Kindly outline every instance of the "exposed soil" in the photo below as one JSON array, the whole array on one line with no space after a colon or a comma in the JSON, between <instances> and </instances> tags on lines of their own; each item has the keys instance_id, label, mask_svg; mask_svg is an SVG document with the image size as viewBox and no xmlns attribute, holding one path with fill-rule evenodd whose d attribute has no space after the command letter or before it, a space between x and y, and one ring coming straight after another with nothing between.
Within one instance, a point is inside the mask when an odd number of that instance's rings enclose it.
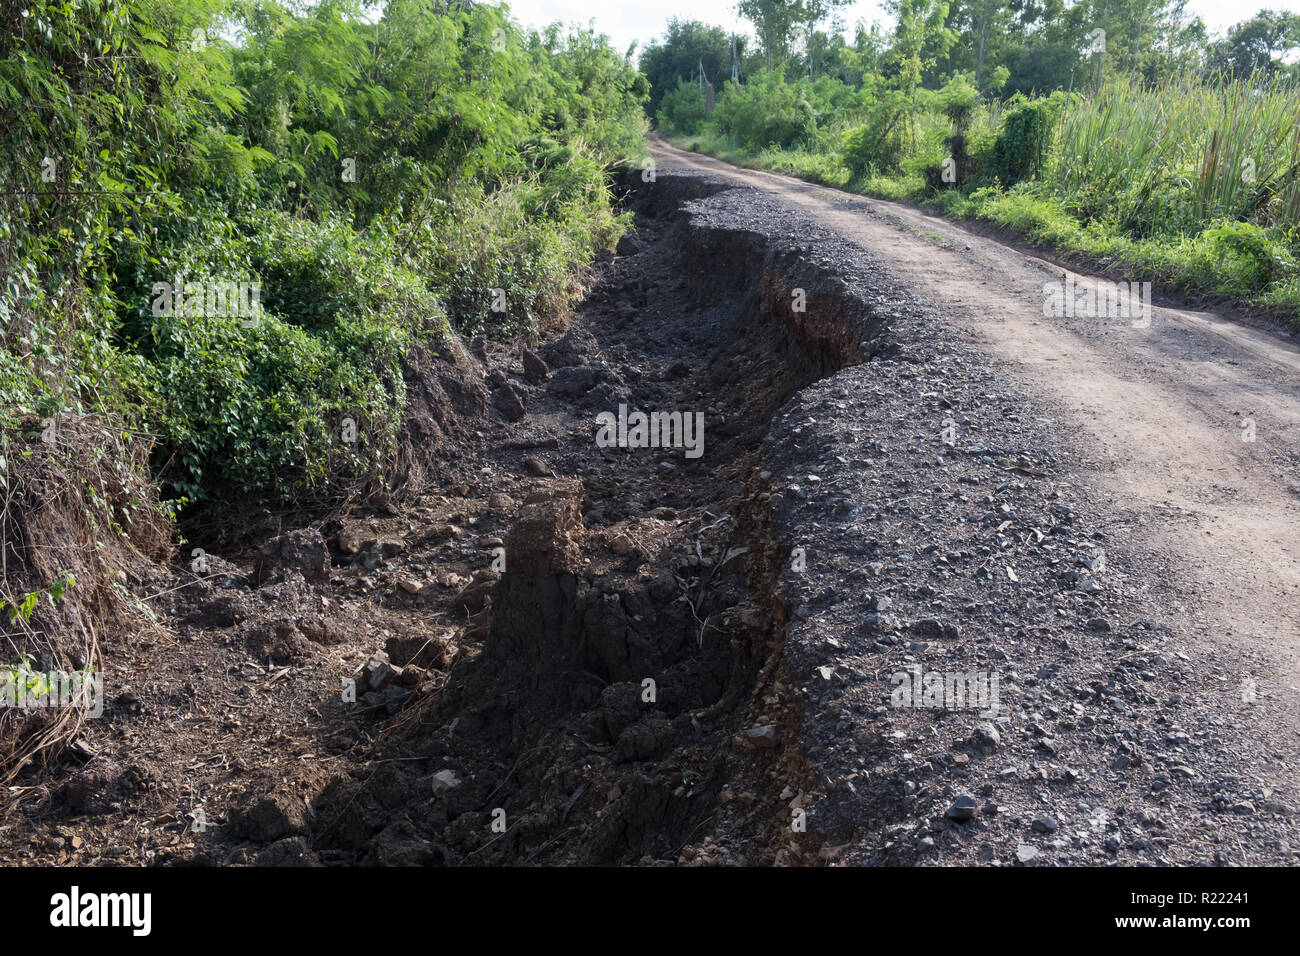
<instances>
[{"instance_id":1,"label":"exposed soil","mask_svg":"<svg viewBox=\"0 0 1300 956\"><path fill-rule=\"evenodd\" d=\"M786 179L699 168L706 162L656 146L662 161L694 165L630 183L638 230L602 262L567 334L531 350L474 344L413 367L408 474L436 482L431 491L273 538L255 555L206 556L207 566L140 569L129 585L159 615L156 628L101 639L109 705L54 768L26 780L0 830L0 860L26 863L375 864L1274 863L1294 861L1296 725L1281 648L1294 650L1294 503L1272 487L1265 502L1184 476L1181 461L1242 468L1233 481L1296 480L1295 445L1269 445L1267 465L1244 465L1206 431L1164 436L1152 422L1182 422L1229 378L1261 394L1246 413L1295 424L1300 397L1283 376L1234 366L1239 346L1190 372L1191 343L1164 358L1180 378L1160 389L1101 350L1110 330L1069 328L1096 349L1062 348L1063 331L1027 317L1035 286L996 298L1006 322L970 317L988 304L970 293L1013 253L940 246ZM890 706L895 674L915 668L997 674L1000 704L994 709ZM599 414L627 411L703 413L703 449L600 447ZM1205 514L1234 534L1253 525L1267 557L1252 562L1250 541L1228 540L1222 553L1245 595L1229 607L1221 584L1193 572L1207 558L1193 516ZM1229 616L1248 634L1281 627L1270 644L1222 633ZM1159 466L1161 495L1128 487ZM1085 420L1129 409L1122 421L1104 420L1109 446ZM1082 417L1065 396L1091 402Z\"/></svg>"}]
</instances>

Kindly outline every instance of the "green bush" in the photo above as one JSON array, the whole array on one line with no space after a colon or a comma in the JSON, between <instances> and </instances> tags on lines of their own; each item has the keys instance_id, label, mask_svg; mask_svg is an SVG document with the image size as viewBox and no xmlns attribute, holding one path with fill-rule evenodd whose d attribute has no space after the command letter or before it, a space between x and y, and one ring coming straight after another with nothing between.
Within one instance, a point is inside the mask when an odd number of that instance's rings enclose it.
<instances>
[{"instance_id":1,"label":"green bush","mask_svg":"<svg viewBox=\"0 0 1300 956\"><path fill-rule=\"evenodd\" d=\"M721 133L731 137L746 150L755 151L771 146L788 147L815 137L817 129L815 111L803 87L786 83L783 75L777 72L760 74L744 84L727 82L717 100L711 123Z\"/></svg>"},{"instance_id":2,"label":"green bush","mask_svg":"<svg viewBox=\"0 0 1300 956\"><path fill-rule=\"evenodd\" d=\"M906 98L895 90L883 95L872 109L867 124L845 132L843 139L843 161L855 177L899 171L907 143L909 118Z\"/></svg>"},{"instance_id":3,"label":"green bush","mask_svg":"<svg viewBox=\"0 0 1300 956\"><path fill-rule=\"evenodd\" d=\"M278 212L239 223L246 235L228 236L222 244L228 258L247 262L247 278L261 281L261 315L149 314L149 336L139 344L148 358L155 420L160 439L156 451L157 470L173 497L183 502L253 501L265 505L289 499L323 499L367 475L378 474L391 451L405 398L401 361L417 334L437 335L446 327L439 304L418 275L391 266L393 251L381 235L360 236L341 220L316 225ZM245 279L227 274L203 275L185 269L202 254L203 242L178 250L174 260L187 280ZM343 440L348 418L355 428L355 442Z\"/></svg>"},{"instance_id":4,"label":"green bush","mask_svg":"<svg viewBox=\"0 0 1300 956\"><path fill-rule=\"evenodd\" d=\"M1038 176L1051 145L1052 133L1062 102L1060 95L1036 100L1029 100L1018 94L1011 100L1003 120L1003 126L994 143L989 159L988 174L1007 186Z\"/></svg>"},{"instance_id":5,"label":"green bush","mask_svg":"<svg viewBox=\"0 0 1300 956\"><path fill-rule=\"evenodd\" d=\"M694 83L682 79L664 97L656 119L658 125L667 131L688 135L693 135L698 132L705 120L706 99L704 90Z\"/></svg>"},{"instance_id":6,"label":"green bush","mask_svg":"<svg viewBox=\"0 0 1300 956\"><path fill-rule=\"evenodd\" d=\"M1244 292L1257 292L1273 281L1280 265L1272 242L1264 229L1254 223L1222 221L1204 230L1203 236L1211 243L1219 268L1233 278L1232 285Z\"/></svg>"}]
</instances>

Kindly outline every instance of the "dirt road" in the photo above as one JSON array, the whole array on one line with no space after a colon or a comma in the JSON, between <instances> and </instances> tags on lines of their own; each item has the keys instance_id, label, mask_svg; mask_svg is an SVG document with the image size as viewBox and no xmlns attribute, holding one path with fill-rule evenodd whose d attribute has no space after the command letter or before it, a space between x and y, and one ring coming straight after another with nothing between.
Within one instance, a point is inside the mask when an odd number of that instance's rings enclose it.
<instances>
[{"instance_id":1,"label":"dirt road","mask_svg":"<svg viewBox=\"0 0 1300 956\"><path fill-rule=\"evenodd\" d=\"M1089 279L907 206L859 197L763 171L745 170L674 148L656 137L651 150L659 164L718 173L773 194L883 260L905 289L923 298L967 334L973 344L1010 366L1035 398L1037 415L1050 418L1059 434L1073 437L1077 480L1112 498L1116 524L1131 545L1148 555L1150 575L1161 580L1180 632L1224 652L1243 647L1264 654L1272 673L1241 675L1253 694L1277 696L1295 719L1287 735L1294 741L1300 721L1295 692L1300 685L1300 352L1293 335L1229 321L1209 313L1154 307L1147 328L1126 318L1044 317L1044 285L1069 275L1082 287Z\"/></svg>"},{"instance_id":2,"label":"dirt road","mask_svg":"<svg viewBox=\"0 0 1300 956\"><path fill-rule=\"evenodd\" d=\"M656 144L658 179L620 182L635 231L597 259L570 322L531 343L453 343L410 361L403 448L430 469L421 479L225 555L212 543L205 575L184 562L132 565L126 583L153 612L151 626L105 636L106 706L73 750L14 790L23 798L0 821L0 858L9 862L327 865L1229 865L1294 862L1300 787L1296 678L1300 358L1277 334L1207 316L1156 308L1146 320L1044 315L1045 290L1063 271L913 210L733 167ZM644 412L681 416L677 434L601 441L601 420Z\"/></svg>"}]
</instances>

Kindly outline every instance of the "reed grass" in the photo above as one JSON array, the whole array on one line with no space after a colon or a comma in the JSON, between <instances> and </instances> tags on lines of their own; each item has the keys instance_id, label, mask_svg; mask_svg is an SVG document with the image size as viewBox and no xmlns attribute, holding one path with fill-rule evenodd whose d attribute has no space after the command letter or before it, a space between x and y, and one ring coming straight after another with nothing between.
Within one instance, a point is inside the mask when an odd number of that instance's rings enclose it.
<instances>
[{"instance_id":1,"label":"reed grass","mask_svg":"<svg viewBox=\"0 0 1300 956\"><path fill-rule=\"evenodd\" d=\"M1102 220L1138 237L1194 235L1219 220L1248 222L1267 228L1300 226L1300 86L1257 78L1247 80L1202 82L1188 78L1172 79L1153 88L1134 88L1121 78L1110 82L1093 96L1077 99L1062 110L1058 133L1045 178L1066 207L1085 220Z\"/></svg>"}]
</instances>

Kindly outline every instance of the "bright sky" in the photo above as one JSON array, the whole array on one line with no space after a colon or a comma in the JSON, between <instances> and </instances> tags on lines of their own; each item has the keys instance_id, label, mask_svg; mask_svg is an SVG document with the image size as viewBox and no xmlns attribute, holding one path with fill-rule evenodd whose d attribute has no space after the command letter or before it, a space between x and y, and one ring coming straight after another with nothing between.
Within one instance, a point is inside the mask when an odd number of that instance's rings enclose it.
<instances>
[{"instance_id":1,"label":"bright sky","mask_svg":"<svg viewBox=\"0 0 1300 956\"><path fill-rule=\"evenodd\" d=\"M507 0L515 18L527 26L541 26L554 21L586 23L593 19L598 30L609 35L618 49L623 50L634 40L641 46L661 34L667 21L674 16L683 19L694 19L744 33L747 25L735 15L735 0L659 0L651 4L640 0ZM1187 8L1192 15L1199 15L1212 33L1222 32L1229 26L1248 18L1260 9L1277 9L1300 13L1300 0L1188 0ZM872 0L859 0L841 12L845 22L850 27L858 20L887 22L889 18L879 3Z\"/></svg>"}]
</instances>

